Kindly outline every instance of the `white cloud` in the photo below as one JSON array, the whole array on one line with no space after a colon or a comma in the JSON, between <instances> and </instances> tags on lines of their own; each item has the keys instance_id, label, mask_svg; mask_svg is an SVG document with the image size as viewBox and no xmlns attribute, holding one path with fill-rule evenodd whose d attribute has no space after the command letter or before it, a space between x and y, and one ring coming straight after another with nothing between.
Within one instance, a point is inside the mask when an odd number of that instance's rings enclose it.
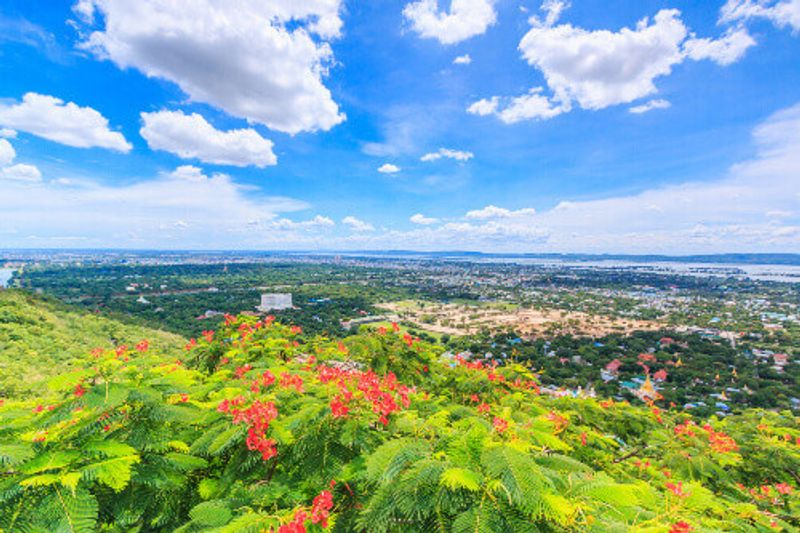
<instances>
[{"instance_id":1,"label":"white cloud","mask_svg":"<svg viewBox=\"0 0 800 533\"><path fill-rule=\"evenodd\" d=\"M361 220L353 216L347 216L342 219L342 223L347 226L354 231L359 232L371 232L375 230L375 227L371 224Z\"/></svg>"},{"instance_id":2,"label":"white cloud","mask_svg":"<svg viewBox=\"0 0 800 533\"><path fill-rule=\"evenodd\" d=\"M467 109L468 113L480 116L485 116L496 113L499 106L499 102L500 98L498 96L494 96L488 99L481 99L471 104Z\"/></svg>"},{"instance_id":3,"label":"white cloud","mask_svg":"<svg viewBox=\"0 0 800 533\"><path fill-rule=\"evenodd\" d=\"M672 106L669 101L662 99L655 99L646 102L643 104L635 106L629 108L629 112L633 114L641 114L657 109L666 109Z\"/></svg>"},{"instance_id":4,"label":"white cloud","mask_svg":"<svg viewBox=\"0 0 800 533\"><path fill-rule=\"evenodd\" d=\"M6 167L0 169L0 175L1 179L24 182L40 182L42 176L39 170L36 166L28 164L18 164Z\"/></svg>"},{"instance_id":5,"label":"white cloud","mask_svg":"<svg viewBox=\"0 0 800 533\"><path fill-rule=\"evenodd\" d=\"M13 139L17 137L17 133L15 130L8 128L0 128L0 138L8 138Z\"/></svg>"},{"instance_id":6,"label":"white cloud","mask_svg":"<svg viewBox=\"0 0 800 533\"><path fill-rule=\"evenodd\" d=\"M504 219L526 217L533 217L536 213L535 209L531 208L524 208L517 210L511 210L492 205L488 205L480 210L473 210L466 213L465 218L470 219L486 220L491 219Z\"/></svg>"},{"instance_id":7,"label":"white cloud","mask_svg":"<svg viewBox=\"0 0 800 533\"><path fill-rule=\"evenodd\" d=\"M440 220L437 218L427 217L420 213L418 213L413 215L409 218L410 222L420 225L430 225L437 224Z\"/></svg>"},{"instance_id":8,"label":"white cloud","mask_svg":"<svg viewBox=\"0 0 800 533\"><path fill-rule=\"evenodd\" d=\"M574 103L586 110L597 110L616 105L630 103L657 93L656 80L670 74L673 68L687 60L709 59L721 65L728 65L740 59L755 42L745 29L729 30L718 39L699 38L690 33L677 9L659 10L652 19L645 17L632 28L624 27L617 31L605 30L586 30L567 23L556 24L561 12L569 5L565 2L547 1L541 7L546 13L545 21L535 16L528 19L532 27L519 43L519 50L529 65L542 72L549 90L549 95L540 87L533 88L526 94L511 98L495 96L478 100L468 107L468 112L481 116L492 115L509 124L531 119L548 119L572 110Z\"/></svg>"},{"instance_id":9,"label":"white cloud","mask_svg":"<svg viewBox=\"0 0 800 533\"><path fill-rule=\"evenodd\" d=\"M0 138L0 167L8 165L14 160L16 156L16 152L10 142L5 139Z\"/></svg>"},{"instance_id":10,"label":"white cloud","mask_svg":"<svg viewBox=\"0 0 800 533\"><path fill-rule=\"evenodd\" d=\"M720 39L700 38L690 38L684 43L683 48L688 58L695 60L709 59L723 66L731 64L739 60L751 46L757 44L745 28L740 28L735 30L728 30Z\"/></svg>"},{"instance_id":11,"label":"white cloud","mask_svg":"<svg viewBox=\"0 0 800 533\"><path fill-rule=\"evenodd\" d=\"M467 112L481 116L493 114L506 124L511 124L530 119L549 119L570 110L572 105L567 101L558 102L542 94L543 89L539 87L530 90L527 94L512 98L506 98L494 97L477 101L468 107ZM503 107L499 107L502 101Z\"/></svg>"},{"instance_id":12,"label":"white cloud","mask_svg":"<svg viewBox=\"0 0 800 533\"><path fill-rule=\"evenodd\" d=\"M305 210L311 207L305 202L292 198L265 195L255 188L243 186L224 174L206 174L198 167L185 165L153 178L123 185L112 185L84 178L45 182L4 181L0 202L0 228L16 228L18 237L8 246L62 246L64 236L80 236L86 246L101 247L162 248L213 248L217 249L273 247L284 248L317 248L324 244L318 240L317 232L334 224L329 218L319 216L300 222L279 218L281 214Z\"/></svg>"},{"instance_id":13,"label":"white cloud","mask_svg":"<svg viewBox=\"0 0 800 533\"><path fill-rule=\"evenodd\" d=\"M406 5L403 11L404 17L411 23L412 27L421 37L437 39L441 44L454 44L483 33L496 22L496 14L494 8L495 0L451 0L448 12L439 8L439 0L419 0Z\"/></svg>"},{"instance_id":14,"label":"white cloud","mask_svg":"<svg viewBox=\"0 0 800 533\"><path fill-rule=\"evenodd\" d=\"M11 143L4 138L0 138L0 180L5 180L25 182L34 182L41 181L41 173L36 166L28 164L20 164L10 165L16 157L16 152Z\"/></svg>"},{"instance_id":15,"label":"white cloud","mask_svg":"<svg viewBox=\"0 0 800 533\"><path fill-rule=\"evenodd\" d=\"M0 125L22 131L56 142L70 146L83 148L100 147L128 153L132 147L119 132L111 131L108 125L108 120L92 107L81 107L72 102L66 103L56 97L29 92L23 96L22 102L0 106Z\"/></svg>"},{"instance_id":16,"label":"white cloud","mask_svg":"<svg viewBox=\"0 0 800 533\"><path fill-rule=\"evenodd\" d=\"M192 100L211 104L234 116L265 125L272 129L293 134L304 131L327 130L346 119L322 80L334 60L329 41L340 35L342 24L340 16L341 0L318 0L307 2L292 0L275 0L268 2L257 0L175 0L167 2L158 0L82 0L75 8L92 31L80 45L102 59L109 59L121 68L136 68L148 76L166 79L176 83Z\"/></svg>"},{"instance_id":17,"label":"white cloud","mask_svg":"<svg viewBox=\"0 0 800 533\"><path fill-rule=\"evenodd\" d=\"M471 64L472 60L470 55L469 54L466 54L458 56L453 60L453 64L460 65L467 65Z\"/></svg>"},{"instance_id":18,"label":"white cloud","mask_svg":"<svg viewBox=\"0 0 800 533\"><path fill-rule=\"evenodd\" d=\"M448 158L463 162L473 158L474 154L468 151L463 151L444 148L440 148L438 151L425 154L419 159L424 162L429 162L438 160L442 158Z\"/></svg>"},{"instance_id":19,"label":"white cloud","mask_svg":"<svg viewBox=\"0 0 800 533\"><path fill-rule=\"evenodd\" d=\"M400 167L390 163L386 163L377 168L378 172L386 174L391 174L400 172Z\"/></svg>"},{"instance_id":20,"label":"white cloud","mask_svg":"<svg viewBox=\"0 0 800 533\"><path fill-rule=\"evenodd\" d=\"M217 129L205 120L200 114L194 113L187 115L180 111L160 111L149 113L141 113L143 124L140 133L151 149L168 151L185 159L197 159L204 162L221 165L266 167L277 163L272 141L264 138L253 129L239 129L223 131Z\"/></svg>"},{"instance_id":21,"label":"white cloud","mask_svg":"<svg viewBox=\"0 0 800 533\"><path fill-rule=\"evenodd\" d=\"M317 215L311 219L303 221L293 221L289 219L282 218L268 224L272 229L295 230L311 230L325 228L329 228L335 226L335 222L330 218L325 216Z\"/></svg>"},{"instance_id":22,"label":"white cloud","mask_svg":"<svg viewBox=\"0 0 800 533\"><path fill-rule=\"evenodd\" d=\"M720 23L728 23L758 18L765 19L771 22L778 28L790 27L795 32L800 31L800 0L730 0L721 8L720 17Z\"/></svg>"}]
</instances>

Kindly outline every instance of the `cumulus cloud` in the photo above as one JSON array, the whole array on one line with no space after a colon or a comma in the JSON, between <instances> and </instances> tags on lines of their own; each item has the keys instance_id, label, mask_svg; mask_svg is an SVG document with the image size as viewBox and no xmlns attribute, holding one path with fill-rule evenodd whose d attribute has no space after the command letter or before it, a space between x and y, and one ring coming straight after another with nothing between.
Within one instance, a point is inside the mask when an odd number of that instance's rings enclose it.
<instances>
[{"instance_id":1,"label":"cumulus cloud","mask_svg":"<svg viewBox=\"0 0 800 533\"><path fill-rule=\"evenodd\" d=\"M288 226L278 215L309 209L308 203L292 198L265 195L253 188L239 184L226 174L207 174L197 167L185 165L148 179L122 185L113 185L86 178L35 182L4 182L0 202L0 227L17 229L17 240L6 243L11 246L61 246L61 238L65 236L81 236L87 246L141 247L214 248L221 249L272 246L285 247L315 245L314 231L325 225L325 221L312 219L314 225Z\"/></svg>"},{"instance_id":2,"label":"cumulus cloud","mask_svg":"<svg viewBox=\"0 0 800 533\"><path fill-rule=\"evenodd\" d=\"M800 31L800 0L729 0L720 10L720 23L743 22L752 19L764 19L769 21L779 28L790 27L794 33Z\"/></svg>"},{"instance_id":3,"label":"cumulus cloud","mask_svg":"<svg viewBox=\"0 0 800 533\"><path fill-rule=\"evenodd\" d=\"M340 16L341 0L316 0L312 2L244 0L178 0L167 2L155 0L82 0L74 6L90 31L80 46L102 59L108 59L121 68L136 68L148 76L165 79L175 83L193 100L210 104L234 116L265 125L272 129L293 134L305 131L327 130L346 119L322 80L334 59L329 42L340 35L342 24Z\"/></svg>"},{"instance_id":4,"label":"cumulus cloud","mask_svg":"<svg viewBox=\"0 0 800 533\"><path fill-rule=\"evenodd\" d=\"M739 60L750 47L754 46L756 43L745 28L740 28L735 30L728 30L720 39L702 38L691 38L684 43L683 48L688 58L695 60L709 59L723 66L731 64Z\"/></svg>"},{"instance_id":5,"label":"cumulus cloud","mask_svg":"<svg viewBox=\"0 0 800 533\"><path fill-rule=\"evenodd\" d=\"M624 27L617 31L605 30L586 30L567 23L555 24L566 6L566 2L548 1L542 7L546 14L544 20L536 16L530 18L531 28L519 42L519 49L526 62L543 74L549 91L537 86L524 95L503 98L496 96L481 99L468 106L467 111L480 116L492 115L509 124L532 119L549 119L572 110L575 104L586 110L597 110L616 105L629 103L657 93L656 80L670 74L674 67L688 60L711 60L721 65L728 65L740 59L755 42L744 28L729 30L719 38L699 38L689 32L677 9L659 10L652 19L645 17L632 28Z\"/></svg>"},{"instance_id":6,"label":"cumulus cloud","mask_svg":"<svg viewBox=\"0 0 800 533\"><path fill-rule=\"evenodd\" d=\"M381 173L388 174L392 174L400 172L400 167L390 163L385 163L376 170Z\"/></svg>"},{"instance_id":7,"label":"cumulus cloud","mask_svg":"<svg viewBox=\"0 0 800 533\"><path fill-rule=\"evenodd\" d=\"M474 158L473 152L441 148L435 152L430 152L423 155L420 160L424 162L429 162L438 160L444 158L455 159L453 160L464 162Z\"/></svg>"},{"instance_id":8,"label":"cumulus cloud","mask_svg":"<svg viewBox=\"0 0 800 533\"><path fill-rule=\"evenodd\" d=\"M141 114L143 124L140 133L151 149L168 151L184 159L196 159L206 163L243 167L252 165L261 168L278 163L273 150L273 143L251 128L225 131L218 130L197 113L187 115L180 111L164 111Z\"/></svg>"},{"instance_id":9,"label":"cumulus cloud","mask_svg":"<svg viewBox=\"0 0 800 533\"><path fill-rule=\"evenodd\" d=\"M410 222L420 225L431 225L436 224L441 221L437 218L431 217L427 217L420 213L418 213L413 215L409 218Z\"/></svg>"},{"instance_id":10,"label":"cumulus cloud","mask_svg":"<svg viewBox=\"0 0 800 533\"><path fill-rule=\"evenodd\" d=\"M472 60L470 55L469 54L466 54L458 56L453 60L453 64L460 65L467 65L471 64Z\"/></svg>"},{"instance_id":11,"label":"cumulus cloud","mask_svg":"<svg viewBox=\"0 0 800 533\"><path fill-rule=\"evenodd\" d=\"M480 220L495 219L505 219L525 217L530 217L536 214L535 208L524 208L517 210L511 210L492 205L488 205L481 209L467 212L465 216L468 219L476 219Z\"/></svg>"},{"instance_id":12,"label":"cumulus cloud","mask_svg":"<svg viewBox=\"0 0 800 533\"><path fill-rule=\"evenodd\" d=\"M569 101L558 101L542 94L543 88L537 87L530 90L527 94L511 98L494 97L477 101L468 107L467 111L472 114L483 116L494 114L504 123L511 124L530 119L548 119L569 111L571 107Z\"/></svg>"},{"instance_id":13,"label":"cumulus cloud","mask_svg":"<svg viewBox=\"0 0 800 533\"><path fill-rule=\"evenodd\" d=\"M6 166L12 162L16 156L16 152L10 142L5 139L0 139L0 167Z\"/></svg>"},{"instance_id":14,"label":"cumulus cloud","mask_svg":"<svg viewBox=\"0 0 800 533\"><path fill-rule=\"evenodd\" d=\"M342 219L342 223L349 228L354 231L359 232L371 232L375 230L375 227L371 224L357 218L353 216L347 216Z\"/></svg>"},{"instance_id":15,"label":"cumulus cloud","mask_svg":"<svg viewBox=\"0 0 800 533\"><path fill-rule=\"evenodd\" d=\"M495 0L451 0L449 10L440 9L439 0L419 0L406 5L403 11L404 17L411 23L411 27L422 37L436 39L443 44L454 44L483 33L496 22L496 13L494 7Z\"/></svg>"},{"instance_id":16,"label":"cumulus cloud","mask_svg":"<svg viewBox=\"0 0 800 533\"><path fill-rule=\"evenodd\" d=\"M0 138L9 138L13 139L17 137L17 133L15 130L8 128L0 128Z\"/></svg>"},{"instance_id":17,"label":"cumulus cloud","mask_svg":"<svg viewBox=\"0 0 800 533\"><path fill-rule=\"evenodd\" d=\"M652 110L661 109L666 109L672 106L669 101L662 99L655 99L646 102L643 104L635 106L629 108L629 112L633 114L642 114L648 112Z\"/></svg>"},{"instance_id":18,"label":"cumulus cloud","mask_svg":"<svg viewBox=\"0 0 800 533\"><path fill-rule=\"evenodd\" d=\"M0 138L0 179L13 181L32 182L36 182L41 180L41 173L36 166L28 164L17 164L11 165L16 157L16 152L10 142L4 138Z\"/></svg>"},{"instance_id":19,"label":"cumulus cloud","mask_svg":"<svg viewBox=\"0 0 800 533\"><path fill-rule=\"evenodd\" d=\"M17 164L6 167L0 169L0 176L6 180L26 182L36 182L41 181L42 176L40 171L36 166L28 164Z\"/></svg>"},{"instance_id":20,"label":"cumulus cloud","mask_svg":"<svg viewBox=\"0 0 800 533\"><path fill-rule=\"evenodd\" d=\"M108 120L92 107L81 107L72 102L67 103L56 97L30 92L24 95L21 102L12 104L0 105L0 124L14 130L4 130L7 136L13 136L12 131L17 130L70 146L83 148L96 147L106 148L127 153L132 147L120 132L110 131Z\"/></svg>"}]
</instances>

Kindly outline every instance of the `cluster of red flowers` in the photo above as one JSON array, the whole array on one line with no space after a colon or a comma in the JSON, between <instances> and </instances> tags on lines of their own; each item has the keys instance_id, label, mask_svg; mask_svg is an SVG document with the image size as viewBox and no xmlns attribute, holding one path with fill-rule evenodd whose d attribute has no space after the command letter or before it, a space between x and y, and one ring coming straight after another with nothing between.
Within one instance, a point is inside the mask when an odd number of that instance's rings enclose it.
<instances>
[{"instance_id":1,"label":"cluster of red flowers","mask_svg":"<svg viewBox=\"0 0 800 533\"><path fill-rule=\"evenodd\" d=\"M274 375L271 371L267 370L259 377L252 382L250 388L251 392L255 393L259 393L262 387L268 387L275 383L276 379Z\"/></svg>"},{"instance_id":2,"label":"cluster of red flowers","mask_svg":"<svg viewBox=\"0 0 800 533\"><path fill-rule=\"evenodd\" d=\"M276 418L278 413L275 404L271 402L263 403L257 400L246 409L237 408L245 402L241 396L230 400L223 400L218 407L218 411L227 413L231 415L235 424L245 422L248 426L248 435L246 441L247 448L252 451L260 451L263 459L267 460L278 454L275 447L276 441L266 438L266 432L269 428L270 422Z\"/></svg>"},{"instance_id":3,"label":"cluster of red flowers","mask_svg":"<svg viewBox=\"0 0 800 533\"><path fill-rule=\"evenodd\" d=\"M683 498L687 497L690 494L683 491L682 482L678 481L680 482L675 483L671 482L666 482L665 487L678 497Z\"/></svg>"},{"instance_id":4,"label":"cluster of red flowers","mask_svg":"<svg viewBox=\"0 0 800 533\"><path fill-rule=\"evenodd\" d=\"M306 533L305 523L310 517L312 524L319 524L320 527L327 528L331 509L333 508L333 496L331 492L327 490L322 490L319 495L314 498L311 510L309 515L306 509L300 509L296 510L290 522L279 527L276 533ZM331 481L331 487L335 485L335 481Z\"/></svg>"},{"instance_id":5,"label":"cluster of red flowers","mask_svg":"<svg viewBox=\"0 0 800 533\"><path fill-rule=\"evenodd\" d=\"M683 439L686 437L695 437L696 434L692 427L695 426L694 421L688 420L683 423L678 425L674 428L674 432L679 438Z\"/></svg>"},{"instance_id":6,"label":"cluster of red flowers","mask_svg":"<svg viewBox=\"0 0 800 533\"><path fill-rule=\"evenodd\" d=\"M237 368L234 372L234 374L238 379L242 379L245 375L247 373L252 369L252 367L249 363Z\"/></svg>"},{"instance_id":7,"label":"cluster of red flowers","mask_svg":"<svg viewBox=\"0 0 800 533\"><path fill-rule=\"evenodd\" d=\"M292 521L279 527L278 533L306 533L305 522L307 519L308 515L303 509L298 509L294 515Z\"/></svg>"},{"instance_id":8,"label":"cluster of red flowers","mask_svg":"<svg viewBox=\"0 0 800 533\"><path fill-rule=\"evenodd\" d=\"M737 483L737 486L740 490L749 492L754 499L761 500L766 500L773 499L773 503L780 503L780 499L773 494L773 490L779 495L788 495L792 493L794 489L791 485L782 482L774 485L775 486L766 485L762 485L757 489L753 488L747 489L742 483Z\"/></svg>"},{"instance_id":9,"label":"cluster of red flowers","mask_svg":"<svg viewBox=\"0 0 800 533\"><path fill-rule=\"evenodd\" d=\"M86 393L86 389L83 387L81 383L77 384L73 391L73 395L77 398L81 397Z\"/></svg>"},{"instance_id":10,"label":"cluster of red flowers","mask_svg":"<svg viewBox=\"0 0 800 533\"><path fill-rule=\"evenodd\" d=\"M140 352L146 352L149 348L149 341L145 340L141 340L135 347L136 350Z\"/></svg>"},{"instance_id":11,"label":"cluster of red flowers","mask_svg":"<svg viewBox=\"0 0 800 533\"><path fill-rule=\"evenodd\" d=\"M707 432L709 445L713 451L720 453L724 453L738 450L738 446L733 438L723 432L715 431L709 424L705 424L702 429ZM688 438L697 436L697 432L700 428L690 419L674 427L674 432L682 441Z\"/></svg>"},{"instance_id":12,"label":"cluster of red flowers","mask_svg":"<svg viewBox=\"0 0 800 533\"><path fill-rule=\"evenodd\" d=\"M707 424L702 427L708 432L709 443L712 449L713 450L719 453L724 453L738 450L738 446L733 438L722 432L715 431L710 425Z\"/></svg>"},{"instance_id":13,"label":"cluster of red flowers","mask_svg":"<svg viewBox=\"0 0 800 533\"><path fill-rule=\"evenodd\" d=\"M509 424L505 419L498 417L494 417L493 422L493 427L498 433L502 433L507 430Z\"/></svg>"},{"instance_id":14,"label":"cluster of red flowers","mask_svg":"<svg viewBox=\"0 0 800 533\"><path fill-rule=\"evenodd\" d=\"M372 403L372 411L380 415L378 420L384 425L388 424L390 414L410 405L410 395L413 389L398 383L396 376L391 372L381 379L371 370L366 372L338 369L321 364L317 369L319 381L323 383L336 382L340 393L333 397L330 406L334 417L346 417L350 409L349 405L356 397L355 390L360 393L358 397Z\"/></svg>"},{"instance_id":15,"label":"cluster of red flowers","mask_svg":"<svg viewBox=\"0 0 800 533\"><path fill-rule=\"evenodd\" d=\"M327 528L329 515L330 510L333 508L333 497L331 492L327 490L322 490L319 495L314 498L311 513L311 519L313 524L318 524L323 528Z\"/></svg>"},{"instance_id":16,"label":"cluster of red flowers","mask_svg":"<svg viewBox=\"0 0 800 533\"><path fill-rule=\"evenodd\" d=\"M202 330L202 335L206 341L206 342L210 343L213 341L215 332L212 330L204 330L203 332Z\"/></svg>"},{"instance_id":17,"label":"cluster of red flowers","mask_svg":"<svg viewBox=\"0 0 800 533\"><path fill-rule=\"evenodd\" d=\"M688 533L692 531L693 527L688 523L684 521L680 521L673 524L670 528L669 533Z\"/></svg>"},{"instance_id":18,"label":"cluster of red flowers","mask_svg":"<svg viewBox=\"0 0 800 533\"><path fill-rule=\"evenodd\" d=\"M303 381L302 377L298 375L294 375L287 372L283 372L280 376L280 380L279 385L284 388L293 388L299 393L304 393L303 385Z\"/></svg>"}]
</instances>

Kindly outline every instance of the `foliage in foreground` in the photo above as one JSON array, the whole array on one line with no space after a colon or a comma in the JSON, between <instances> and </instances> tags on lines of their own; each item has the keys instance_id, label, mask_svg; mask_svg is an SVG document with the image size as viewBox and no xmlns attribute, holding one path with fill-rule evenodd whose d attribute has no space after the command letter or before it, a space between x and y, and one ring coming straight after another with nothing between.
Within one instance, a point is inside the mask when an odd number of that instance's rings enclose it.
<instances>
[{"instance_id":1,"label":"foliage in foreground","mask_svg":"<svg viewBox=\"0 0 800 533\"><path fill-rule=\"evenodd\" d=\"M163 355L145 342L131 348L95 349L72 371L49 380L49 392L38 398L7 398L0 406L0 531L323 531L449 531L458 532L559 531L773 531L800 528L800 424L788 413L753 411L723 420L693 421L687 415L604 400L549 399L539 396L536 378L524 366L488 367L478 362L443 359L438 348L386 329L337 341L305 336L296 328L248 317L227 317L225 325L188 344L184 354Z\"/></svg>"}]
</instances>

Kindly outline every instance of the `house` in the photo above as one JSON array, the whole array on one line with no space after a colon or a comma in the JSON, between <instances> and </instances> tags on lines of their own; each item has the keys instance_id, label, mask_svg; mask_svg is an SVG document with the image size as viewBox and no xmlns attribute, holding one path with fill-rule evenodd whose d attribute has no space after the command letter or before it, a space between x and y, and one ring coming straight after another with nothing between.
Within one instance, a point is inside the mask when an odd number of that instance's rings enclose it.
<instances>
[{"instance_id":1,"label":"house","mask_svg":"<svg viewBox=\"0 0 800 533\"><path fill-rule=\"evenodd\" d=\"M774 363L772 368L777 372L781 373L783 372L783 368L788 362L789 356L786 354L773 354L773 363Z\"/></svg>"}]
</instances>

